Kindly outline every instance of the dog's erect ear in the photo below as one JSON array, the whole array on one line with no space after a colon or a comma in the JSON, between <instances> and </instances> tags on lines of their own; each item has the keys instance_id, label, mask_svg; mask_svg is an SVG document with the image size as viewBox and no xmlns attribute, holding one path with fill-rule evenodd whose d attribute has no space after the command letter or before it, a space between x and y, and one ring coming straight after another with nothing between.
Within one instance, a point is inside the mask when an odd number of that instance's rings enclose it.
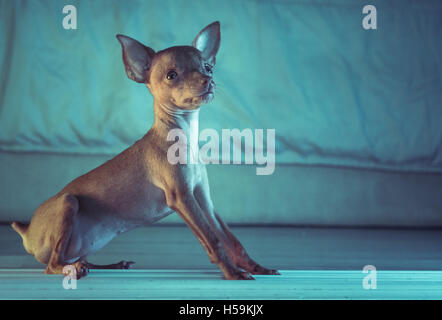
<instances>
[{"instance_id":1,"label":"dog's erect ear","mask_svg":"<svg viewBox=\"0 0 442 320\"><path fill-rule=\"evenodd\" d=\"M207 26L202 30L201 30L192 42L192 46L202 52L202 57L207 60L214 65L216 61L216 55L218 51L220 44L220 23L217 21Z\"/></svg>"},{"instance_id":2,"label":"dog's erect ear","mask_svg":"<svg viewBox=\"0 0 442 320\"><path fill-rule=\"evenodd\" d=\"M137 82L142 83L147 82L146 73L150 67L155 54L154 50L129 37L119 34L116 36L122 47L123 62L124 62L126 73L129 78Z\"/></svg>"}]
</instances>

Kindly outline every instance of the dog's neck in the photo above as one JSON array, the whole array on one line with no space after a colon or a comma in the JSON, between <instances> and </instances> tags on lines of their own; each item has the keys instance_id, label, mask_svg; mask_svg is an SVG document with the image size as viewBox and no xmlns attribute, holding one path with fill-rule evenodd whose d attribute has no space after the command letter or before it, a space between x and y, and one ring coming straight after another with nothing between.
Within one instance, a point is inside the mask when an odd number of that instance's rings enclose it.
<instances>
[{"instance_id":1,"label":"dog's neck","mask_svg":"<svg viewBox=\"0 0 442 320\"><path fill-rule=\"evenodd\" d=\"M154 101L154 108L155 118L153 128L158 128L166 140L168 132L173 129L181 129L185 133L191 154L194 157L198 155L199 148L198 144L199 132L199 108L192 110L183 110L171 105L167 105L156 101Z\"/></svg>"}]
</instances>

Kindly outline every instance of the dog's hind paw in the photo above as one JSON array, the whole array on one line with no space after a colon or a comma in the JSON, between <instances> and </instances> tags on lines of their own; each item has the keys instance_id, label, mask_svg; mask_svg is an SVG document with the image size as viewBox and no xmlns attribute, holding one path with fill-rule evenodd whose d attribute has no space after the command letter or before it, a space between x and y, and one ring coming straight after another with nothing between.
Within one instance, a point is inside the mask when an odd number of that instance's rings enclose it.
<instances>
[{"instance_id":1,"label":"dog's hind paw","mask_svg":"<svg viewBox=\"0 0 442 320\"><path fill-rule=\"evenodd\" d=\"M121 261L120 262L116 264L116 269L131 269L133 264L136 262L131 261L127 261L123 260Z\"/></svg>"}]
</instances>

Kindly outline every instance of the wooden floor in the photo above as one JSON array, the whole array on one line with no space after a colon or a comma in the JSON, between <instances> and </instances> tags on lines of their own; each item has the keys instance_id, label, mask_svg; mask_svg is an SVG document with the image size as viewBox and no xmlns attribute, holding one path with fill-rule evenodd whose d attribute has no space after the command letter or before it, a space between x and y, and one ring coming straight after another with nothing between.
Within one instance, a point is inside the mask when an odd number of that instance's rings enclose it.
<instances>
[{"instance_id":1,"label":"wooden floor","mask_svg":"<svg viewBox=\"0 0 442 320\"><path fill-rule=\"evenodd\" d=\"M256 281L225 281L216 266L211 265L199 243L187 228L180 226L156 226L138 229L119 236L98 253L90 257L90 262L101 264L117 262L124 259L136 261L133 270L94 270L85 278L78 281L76 290L63 289L63 275L45 275L43 266L25 252L17 235L8 226L0 226L0 299L236 299L442 299L442 232L438 230L401 230L361 229L237 227L232 229L248 250L249 254L263 265L280 270L281 276L256 276ZM364 290L363 281L367 274L361 271L366 264L376 266L376 289Z\"/></svg>"}]
</instances>

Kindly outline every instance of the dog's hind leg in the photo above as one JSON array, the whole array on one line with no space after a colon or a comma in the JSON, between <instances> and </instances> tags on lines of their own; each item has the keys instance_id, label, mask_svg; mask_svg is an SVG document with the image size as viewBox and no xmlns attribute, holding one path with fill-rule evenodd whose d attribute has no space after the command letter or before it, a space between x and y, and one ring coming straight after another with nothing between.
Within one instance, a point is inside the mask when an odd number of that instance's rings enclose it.
<instances>
[{"instance_id":1,"label":"dog's hind leg","mask_svg":"<svg viewBox=\"0 0 442 320\"><path fill-rule=\"evenodd\" d=\"M74 196L70 194L64 194L55 199L50 208L46 208L46 210L56 210L57 214L55 216L54 221L51 221L55 228L51 237L55 244L54 244L47 266L45 273L50 274L62 274L64 266L70 264L65 261L65 254L71 239L75 223L75 219L78 213L79 207L78 199ZM74 265L77 271L77 279L78 279L87 274L87 267L82 262L78 261L72 265Z\"/></svg>"}]
</instances>

